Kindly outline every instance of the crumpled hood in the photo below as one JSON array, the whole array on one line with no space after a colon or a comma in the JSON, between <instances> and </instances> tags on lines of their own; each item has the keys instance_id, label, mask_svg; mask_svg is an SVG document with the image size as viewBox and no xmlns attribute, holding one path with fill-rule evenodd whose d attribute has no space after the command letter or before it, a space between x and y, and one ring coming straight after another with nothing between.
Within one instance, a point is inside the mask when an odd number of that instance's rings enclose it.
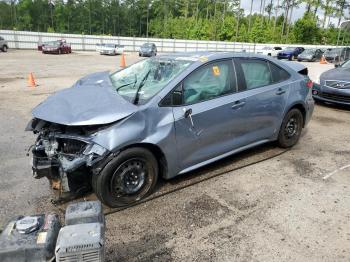
<instances>
[{"instance_id":1,"label":"crumpled hood","mask_svg":"<svg viewBox=\"0 0 350 262\"><path fill-rule=\"evenodd\" d=\"M324 80L337 80L346 81L350 81L350 68L334 68L323 73L320 77L321 78Z\"/></svg>"},{"instance_id":2,"label":"crumpled hood","mask_svg":"<svg viewBox=\"0 0 350 262\"><path fill-rule=\"evenodd\" d=\"M78 81L71 87L57 92L49 97L32 110L32 115L36 118L59 124L75 126L108 124L124 118L132 114L137 111L137 106L132 104L121 97L113 88L109 76L109 72L101 72L86 76Z\"/></svg>"}]
</instances>

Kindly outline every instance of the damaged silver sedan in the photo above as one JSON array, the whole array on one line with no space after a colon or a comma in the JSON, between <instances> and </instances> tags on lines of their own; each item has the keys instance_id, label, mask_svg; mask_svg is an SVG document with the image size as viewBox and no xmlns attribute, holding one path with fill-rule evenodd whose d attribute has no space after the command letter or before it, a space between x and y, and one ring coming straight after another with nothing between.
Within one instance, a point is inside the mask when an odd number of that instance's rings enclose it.
<instances>
[{"instance_id":1,"label":"damaged silver sedan","mask_svg":"<svg viewBox=\"0 0 350 262\"><path fill-rule=\"evenodd\" d=\"M143 60L129 67L111 74L107 72L93 74L79 80L70 88L60 91L49 97L32 111L33 117L26 129L32 131L38 136L32 148L33 158L33 172L35 178L47 177L53 188L59 190L61 198L68 198L82 195L93 190L99 199L108 206L116 207L129 205L140 200L152 191L159 176L168 179L195 169L237 152L271 141L277 141L281 147L290 147L297 143L302 129L310 119L313 108L313 102L307 78L285 64L266 57L227 53L196 53L188 54L166 55Z\"/></svg>"}]
</instances>

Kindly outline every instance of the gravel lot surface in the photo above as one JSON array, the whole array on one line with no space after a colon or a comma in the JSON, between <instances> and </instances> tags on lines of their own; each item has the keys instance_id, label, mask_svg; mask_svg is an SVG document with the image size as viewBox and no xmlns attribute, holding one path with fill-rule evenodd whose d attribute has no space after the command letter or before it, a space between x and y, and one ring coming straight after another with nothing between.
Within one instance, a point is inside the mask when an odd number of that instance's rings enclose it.
<instances>
[{"instance_id":1,"label":"gravel lot surface","mask_svg":"<svg viewBox=\"0 0 350 262\"><path fill-rule=\"evenodd\" d=\"M266 145L229 158L178 179L163 182L157 192L168 191L201 177L205 178L213 174L270 157L275 157L219 176L111 215L107 216L107 261L275 261L350 261L350 168L338 169L350 164L350 108L319 104L315 108L314 114L299 143L292 149L284 153L273 145ZM17 214L34 214L51 210L59 212L65 207L56 207L50 204L51 192L45 179L33 180L26 150L34 141L33 133L23 131L31 117L30 112L33 107L57 90L68 87L81 77L92 72L117 69L120 57L101 56L91 52L74 53L70 55L44 55L39 52L9 50L9 53L0 53L1 68L0 73L0 199L0 225L4 225L8 219ZM309 68L311 78L315 80L324 71L333 67L316 63L305 63ZM35 88L27 88L27 76L32 71L39 86ZM134 54L128 54L126 58L127 65L140 59ZM323 178L336 170L340 170L326 179Z\"/></svg>"}]
</instances>

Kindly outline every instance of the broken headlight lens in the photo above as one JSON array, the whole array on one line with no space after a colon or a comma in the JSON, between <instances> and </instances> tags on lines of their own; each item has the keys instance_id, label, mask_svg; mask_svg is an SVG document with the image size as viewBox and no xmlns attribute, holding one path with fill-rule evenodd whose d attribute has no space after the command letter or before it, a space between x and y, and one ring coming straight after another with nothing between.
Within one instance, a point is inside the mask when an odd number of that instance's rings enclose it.
<instances>
[{"instance_id":1,"label":"broken headlight lens","mask_svg":"<svg viewBox=\"0 0 350 262\"><path fill-rule=\"evenodd\" d=\"M92 143L90 144L86 147L86 148L83 153L85 155L96 154L100 156L103 156L107 151L108 150L103 147L97 144Z\"/></svg>"}]
</instances>

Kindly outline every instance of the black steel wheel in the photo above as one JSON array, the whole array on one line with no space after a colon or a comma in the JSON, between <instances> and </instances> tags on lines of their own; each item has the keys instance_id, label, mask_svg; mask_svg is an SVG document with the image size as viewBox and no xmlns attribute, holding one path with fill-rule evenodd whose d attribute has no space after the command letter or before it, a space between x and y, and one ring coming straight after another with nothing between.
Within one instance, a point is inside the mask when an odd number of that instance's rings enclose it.
<instances>
[{"instance_id":1,"label":"black steel wheel","mask_svg":"<svg viewBox=\"0 0 350 262\"><path fill-rule=\"evenodd\" d=\"M92 185L97 196L103 203L111 207L121 207L130 205L139 201L152 192L158 177L158 165L157 161L151 152L143 148L138 148L130 148L123 151L106 165L100 173L93 176Z\"/></svg>"},{"instance_id":2,"label":"black steel wheel","mask_svg":"<svg viewBox=\"0 0 350 262\"><path fill-rule=\"evenodd\" d=\"M295 108L295 109L290 110L286 115L283 121L279 132L278 141L279 146L285 148L291 147L295 145L298 141L300 137L303 126L303 116L300 110Z\"/></svg>"}]
</instances>

